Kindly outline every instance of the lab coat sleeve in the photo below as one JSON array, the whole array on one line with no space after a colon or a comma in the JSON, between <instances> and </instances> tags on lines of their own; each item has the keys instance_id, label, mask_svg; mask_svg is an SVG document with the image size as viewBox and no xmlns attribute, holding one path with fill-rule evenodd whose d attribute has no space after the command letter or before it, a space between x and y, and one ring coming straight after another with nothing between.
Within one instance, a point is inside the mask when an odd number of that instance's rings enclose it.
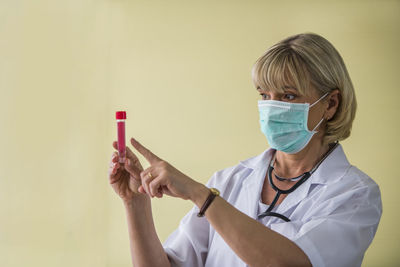
<instances>
[{"instance_id":1,"label":"lab coat sleeve","mask_svg":"<svg viewBox=\"0 0 400 267\"><path fill-rule=\"evenodd\" d=\"M382 212L381 199L379 187L373 182L357 186L340 194L332 193L334 197L326 199L314 207L307 222L303 224L294 221L288 226L292 228L292 231L286 229L287 237L293 241L303 250L310 260L313 266L321 267L326 266L342 267L347 266L352 267L361 265L365 252L372 241L376 232ZM326 210L330 210L329 214L324 213Z\"/></svg>"},{"instance_id":2,"label":"lab coat sleeve","mask_svg":"<svg viewBox=\"0 0 400 267\"><path fill-rule=\"evenodd\" d=\"M197 267L204 266L207 256L209 243L210 225L206 218L207 217L198 217L199 208L194 205L192 209L187 213L181 221L179 226L167 239L164 243L163 246L172 266L186 267ZM208 187L214 187L217 176L217 172L215 172L206 185Z\"/></svg>"},{"instance_id":3,"label":"lab coat sleeve","mask_svg":"<svg viewBox=\"0 0 400 267\"><path fill-rule=\"evenodd\" d=\"M207 255L208 249L209 228L209 224L205 217L197 217L198 209L194 206L184 217L181 221L179 226L167 239L163 244L164 250L168 257L172 267L176 266L183 267L197 267L204 266Z\"/></svg>"}]
</instances>

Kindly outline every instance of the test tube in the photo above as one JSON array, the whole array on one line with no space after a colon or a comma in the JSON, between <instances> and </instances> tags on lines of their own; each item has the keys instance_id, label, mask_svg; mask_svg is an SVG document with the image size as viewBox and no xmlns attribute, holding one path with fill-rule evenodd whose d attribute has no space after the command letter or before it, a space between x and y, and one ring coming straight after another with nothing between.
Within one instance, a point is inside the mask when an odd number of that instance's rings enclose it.
<instances>
[{"instance_id":1,"label":"test tube","mask_svg":"<svg viewBox=\"0 0 400 267\"><path fill-rule=\"evenodd\" d=\"M119 162L121 163L125 163L126 150L125 135L125 128L126 112L124 111L117 111L116 114L117 126L118 142Z\"/></svg>"}]
</instances>

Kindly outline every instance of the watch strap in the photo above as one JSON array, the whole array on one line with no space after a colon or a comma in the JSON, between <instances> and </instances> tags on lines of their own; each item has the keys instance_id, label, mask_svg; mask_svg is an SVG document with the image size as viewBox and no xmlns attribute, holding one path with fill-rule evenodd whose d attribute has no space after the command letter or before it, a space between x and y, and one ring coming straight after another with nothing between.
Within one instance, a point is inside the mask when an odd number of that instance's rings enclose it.
<instances>
[{"instance_id":1,"label":"watch strap","mask_svg":"<svg viewBox=\"0 0 400 267\"><path fill-rule=\"evenodd\" d=\"M219 192L218 189L214 188L210 188L210 193L207 198L200 210L198 214L196 215L199 217L203 217L205 214L205 212L217 195L218 196L219 196Z\"/></svg>"}]
</instances>

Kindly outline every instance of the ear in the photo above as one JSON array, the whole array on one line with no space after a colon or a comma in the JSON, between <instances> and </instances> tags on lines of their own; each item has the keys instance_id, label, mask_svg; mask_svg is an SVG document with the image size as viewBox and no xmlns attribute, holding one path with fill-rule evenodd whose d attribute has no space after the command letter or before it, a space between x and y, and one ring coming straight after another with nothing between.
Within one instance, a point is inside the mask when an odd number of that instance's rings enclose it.
<instances>
[{"instance_id":1,"label":"ear","mask_svg":"<svg viewBox=\"0 0 400 267\"><path fill-rule=\"evenodd\" d=\"M337 89L335 89L331 92L330 92L327 98L328 102L328 106L325 112L325 117L326 121L328 121L333 118L339 106L340 101L341 99L341 95L339 90Z\"/></svg>"}]
</instances>

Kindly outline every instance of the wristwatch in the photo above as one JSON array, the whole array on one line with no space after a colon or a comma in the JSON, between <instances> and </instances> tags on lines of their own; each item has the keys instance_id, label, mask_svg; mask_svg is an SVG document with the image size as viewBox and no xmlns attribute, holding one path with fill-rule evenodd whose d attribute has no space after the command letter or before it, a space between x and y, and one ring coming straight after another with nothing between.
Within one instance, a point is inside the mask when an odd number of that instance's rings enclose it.
<instances>
[{"instance_id":1,"label":"wristwatch","mask_svg":"<svg viewBox=\"0 0 400 267\"><path fill-rule=\"evenodd\" d=\"M214 188L210 188L210 193L200 210L198 214L196 215L199 217L203 217L205 213L205 212L215 198L215 197L220 195L220 193L218 189Z\"/></svg>"}]
</instances>

